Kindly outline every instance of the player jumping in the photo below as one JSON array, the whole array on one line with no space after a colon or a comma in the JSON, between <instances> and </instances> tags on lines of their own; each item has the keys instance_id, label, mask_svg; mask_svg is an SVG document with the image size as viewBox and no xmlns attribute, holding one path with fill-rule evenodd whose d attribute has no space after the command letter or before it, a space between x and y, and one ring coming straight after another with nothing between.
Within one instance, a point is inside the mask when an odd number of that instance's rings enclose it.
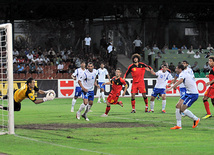
<instances>
[{"instance_id":1,"label":"player jumping","mask_svg":"<svg viewBox=\"0 0 214 155\"><path fill-rule=\"evenodd\" d=\"M156 97L157 97L158 93L162 98L162 112L165 113L166 113L165 109L166 105L166 93L165 91L167 83L167 80L172 80L173 78L169 71L166 70L168 70L168 66L166 64L162 65L162 70L157 71L159 72L154 72L152 69L151 71L148 67L146 70L151 72L151 74L158 76L157 78L157 82L155 86L151 95L150 104L151 111L150 109L149 112L154 112L154 106L155 102L154 102Z\"/></svg>"},{"instance_id":2,"label":"player jumping","mask_svg":"<svg viewBox=\"0 0 214 155\"><path fill-rule=\"evenodd\" d=\"M210 67L212 67L211 71L210 71L208 76L207 77L209 78L209 82L206 83L206 86L210 86L206 91L204 95L204 96L203 100L204 104L207 114L201 119L205 119L213 117L212 116L210 111L208 99L211 98L211 100L214 107L214 56L210 56L209 59L209 63Z\"/></svg>"},{"instance_id":3,"label":"player jumping","mask_svg":"<svg viewBox=\"0 0 214 155\"><path fill-rule=\"evenodd\" d=\"M97 81L96 78L97 72L95 68L94 70L94 66L93 63L89 62L87 66L88 69L85 71L83 75L79 78L78 83L82 89L82 93L83 103L81 104L79 109L76 114L76 118L79 119L80 119L80 115L82 110L86 107L85 111L82 115L83 118L87 121L89 121L88 117L87 119L87 114L88 112L91 108L93 104L94 96L94 85L98 87L99 89L99 85L97 85Z\"/></svg>"},{"instance_id":4,"label":"player jumping","mask_svg":"<svg viewBox=\"0 0 214 155\"><path fill-rule=\"evenodd\" d=\"M38 92L40 94L46 94L50 91L45 91L41 90L36 86L35 85L35 80L33 78L29 78L24 86L21 87L21 88L14 91L14 111L20 111L21 109L21 102L26 98L28 98L36 104L39 104L49 100L45 97L42 99L37 100L35 96L34 97L34 92ZM4 107L0 105L0 109L7 110L8 110L8 107ZM8 97L6 94L3 98L3 99L7 99Z\"/></svg>"},{"instance_id":5,"label":"player jumping","mask_svg":"<svg viewBox=\"0 0 214 155\"><path fill-rule=\"evenodd\" d=\"M76 80L75 93L75 95L73 99L72 98L72 103L71 112L74 112L74 108L76 101L79 96L81 96L82 89L81 88L78 83L79 77L81 77L83 74L85 70L85 63L83 60L81 63L81 67L75 70L75 71L71 76L72 79Z\"/></svg>"},{"instance_id":6,"label":"player jumping","mask_svg":"<svg viewBox=\"0 0 214 155\"><path fill-rule=\"evenodd\" d=\"M200 118L196 117L190 110L186 109L192 106L191 105L198 99L199 94L198 92L196 83L195 78L194 78L188 73L183 70L185 69L183 65L179 65L176 67L176 71L179 76L178 80L173 87L172 85L171 87L166 89L166 92L176 87L183 82L185 86L187 91L186 94L181 97L176 106L176 113L177 125L171 128L172 129L182 129L181 122L181 112L182 112L187 116L193 119L193 126L191 127L195 128L198 124L200 120Z\"/></svg>"},{"instance_id":7,"label":"player jumping","mask_svg":"<svg viewBox=\"0 0 214 155\"><path fill-rule=\"evenodd\" d=\"M97 71L98 79L98 83L100 87L100 93L98 93L98 102L96 103L101 103L100 99L102 96L104 104L106 102L105 99L105 95L104 93L105 89L105 85L101 85L104 83L105 83L106 74L110 82L110 77L106 68L103 67L105 66L104 63L101 63L100 67Z\"/></svg>"},{"instance_id":8,"label":"player jumping","mask_svg":"<svg viewBox=\"0 0 214 155\"><path fill-rule=\"evenodd\" d=\"M107 105L105 113L100 117L107 117L109 112L111 108L111 104L117 104L121 106L122 108L123 106L122 101L117 102L119 101L118 100L120 95L120 93L122 89L122 85L126 86L125 87L124 91L123 92L122 96L124 96L128 87L124 79L120 77L121 75L121 70L122 69L118 68L115 73L116 75L116 76L112 78L110 82L104 83L103 84L103 85L112 84L112 89L107 99Z\"/></svg>"},{"instance_id":9,"label":"player jumping","mask_svg":"<svg viewBox=\"0 0 214 155\"><path fill-rule=\"evenodd\" d=\"M146 90L144 80L145 68L149 68L152 69L151 67L141 62L139 62L141 58L142 57L138 54L133 54L132 57L133 64L131 64L128 68L128 69L124 75L124 80L128 75L130 72L133 78L131 93L131 99L132 109L131 113L136 113L135 106L135 94L139 92L142 93L143 99L144 97L145 107L145 112L148 112L148 99L146 95Z\"/></svg>"}]
</instances>

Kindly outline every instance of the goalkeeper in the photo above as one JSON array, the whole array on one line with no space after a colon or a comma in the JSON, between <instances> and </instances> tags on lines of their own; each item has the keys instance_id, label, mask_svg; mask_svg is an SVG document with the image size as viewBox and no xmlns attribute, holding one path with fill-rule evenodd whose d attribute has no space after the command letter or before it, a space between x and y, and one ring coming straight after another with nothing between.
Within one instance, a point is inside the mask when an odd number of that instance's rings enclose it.
<instances>
[{"instance_id":1,"label":"goalkeeper","mask_svg":"<svg viewBox=\"0 0 214 155\"><path fill-rule=\"evenodd\" d=\"M42 99L37 100L35 96L34 97L34 92L38 92L40 94L45 94L49 93L49 91L45 91L41 90L36 86L35 85L35 80L33 78L29 78L24 86L21 87L21 88L14 91L14 111L20 111L21 109L21 101L25 99L26 98L28 98L36 104L39 104L49 100L53 100L53 98L49 98L45 97ZM0 109L7 110L8 110L8 107L4 107L0 105ZM8 97L7 95L3 97L3 99L7 99Z\"/></svg>"}]
</instances>

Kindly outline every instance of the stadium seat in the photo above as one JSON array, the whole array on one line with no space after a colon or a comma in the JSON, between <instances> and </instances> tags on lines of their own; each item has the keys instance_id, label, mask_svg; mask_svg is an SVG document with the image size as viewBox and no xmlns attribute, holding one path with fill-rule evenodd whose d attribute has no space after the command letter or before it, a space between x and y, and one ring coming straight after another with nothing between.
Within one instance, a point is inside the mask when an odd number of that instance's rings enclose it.
<instances>
[{"instance_id":1,"label":"stadium seat","mask_svg":"<svg viewBox=\"0 0 214 155\"><path fill-rule=\"evenodd\" d=\"M200 77L199 73L195 72L194 74L195 78L199 78Z\"/></svg>"},{"instance_id":2,"label":"stadium seat","mask_svg":"<svg viewBox=\"0 0 214 155\"><path fill-rule=\"evenodd\" d=\"M205 76L204 72L200 72L200 78L205 78Z\"/></svg>"}]
</instances>

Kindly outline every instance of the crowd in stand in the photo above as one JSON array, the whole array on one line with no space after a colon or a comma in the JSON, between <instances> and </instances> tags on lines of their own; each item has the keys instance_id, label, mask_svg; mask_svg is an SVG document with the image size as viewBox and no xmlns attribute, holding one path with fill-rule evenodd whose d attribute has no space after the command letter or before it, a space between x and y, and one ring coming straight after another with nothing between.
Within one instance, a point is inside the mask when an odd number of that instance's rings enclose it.
<instances>
[{"instance_id":1,"label":"crowd in stand","mask_svg":"<svg viewBox=\"0 0 214 155\"><path fill-rule=\"evenodd\" d=\"M68 48L70 49L65 48L60 51L57 51L52 48L48 49L45 48L43 49L40 47L32 49L28 48L19 50L15 49L14 48L13 55L13 72L18 74L22 74L21 73L26 75L27 73L32 74L36 73L37 74L44 74L44 69L48 66L55 66L50 68L54 69L53 70L52 73L56 72L56 74L60 73L64 74L65 73L73 73L75 69L80 67L80 65L81 61L85 61L86 63L91 62L93 62L95 70L96 69L100 68L100 63L103 62L105 63L105 67L109 72L110 76L113 76L115 74L114 72L116 68L117 62L117 56L114 50L113 44L111 40L108 44L106 40L105 42L105 37L102 38L100 42L100 47L99 54L97 55L93 53L90 46L91 42L91 39L88 34L84 40L85 45L84 48L80 51L73 51L72 47Z\"/></svg>"}]
</instances>

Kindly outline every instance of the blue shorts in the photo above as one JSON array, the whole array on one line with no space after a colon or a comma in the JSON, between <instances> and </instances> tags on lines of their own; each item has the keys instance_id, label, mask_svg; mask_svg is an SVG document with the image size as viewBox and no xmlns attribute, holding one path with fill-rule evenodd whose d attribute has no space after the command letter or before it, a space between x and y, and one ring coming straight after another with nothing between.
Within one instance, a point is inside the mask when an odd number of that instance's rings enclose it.
<instances>
[{"instance_id":1,"label":"blue shorts","mask_svg":"<svg viewBox=\"0 0 214 155\"><path fill-rule=\"evenodd\" d=\"M81 96L82 91L81 87L76 87L75 90L75 97L77 97Z\"/></svg>"},{"instance_id":2,"label":"blue shorts","mask_svg":"<svg viewBox=\"0 0 214 155\"><path fill-rule=\"evenodd\" d=\"M100 87L100 90L102 87L105 91L105 85L101 85L105 82L98 82L98 83Z\"/></svg>"},{"instance_id":3,"label":"blue shorts","mask_svg":"<svg viewBox=\"0 0 214 155\"><path fill-rule=\"evenodd\" d=\"M152 93L151 96L156 97L159 93L160 97L162 94L166 94L165 89L159 88L154 88Z\"/></svg>"},{"instance_id":4,"label":"blue shorts","mask_svg":"<svg viewBox=\"0 0 214 155\"><path fill-rule=\"evenodd\" d=\"M186 93L186 88L184 87L185 88L180 88L180 97L184 96Z\"/></svg>"},{"instance_id":5,"label":"blue shorts","mask_svg":"<svg viewBox=\"0 0 214 155\"><path fill-rule=\"evenodd\" d=\"M186 94L182 96L181 99L184 100L183 104L189 106L187 107L191 107L191 105L198 99L199 95L197 94Z\"/></svg>"},{"instance_id":6,"label":"blue shorts","mask_svg":"<svg viewBox=\"0 0 214 155\"><path fill-rule=\"evenodd\" d=\"M87 93L83 91L82 92L82 97L83 99L87 99L91 101L95 100L94 99L94 91L88 91Z\"/></svg>"}]
</instances>

